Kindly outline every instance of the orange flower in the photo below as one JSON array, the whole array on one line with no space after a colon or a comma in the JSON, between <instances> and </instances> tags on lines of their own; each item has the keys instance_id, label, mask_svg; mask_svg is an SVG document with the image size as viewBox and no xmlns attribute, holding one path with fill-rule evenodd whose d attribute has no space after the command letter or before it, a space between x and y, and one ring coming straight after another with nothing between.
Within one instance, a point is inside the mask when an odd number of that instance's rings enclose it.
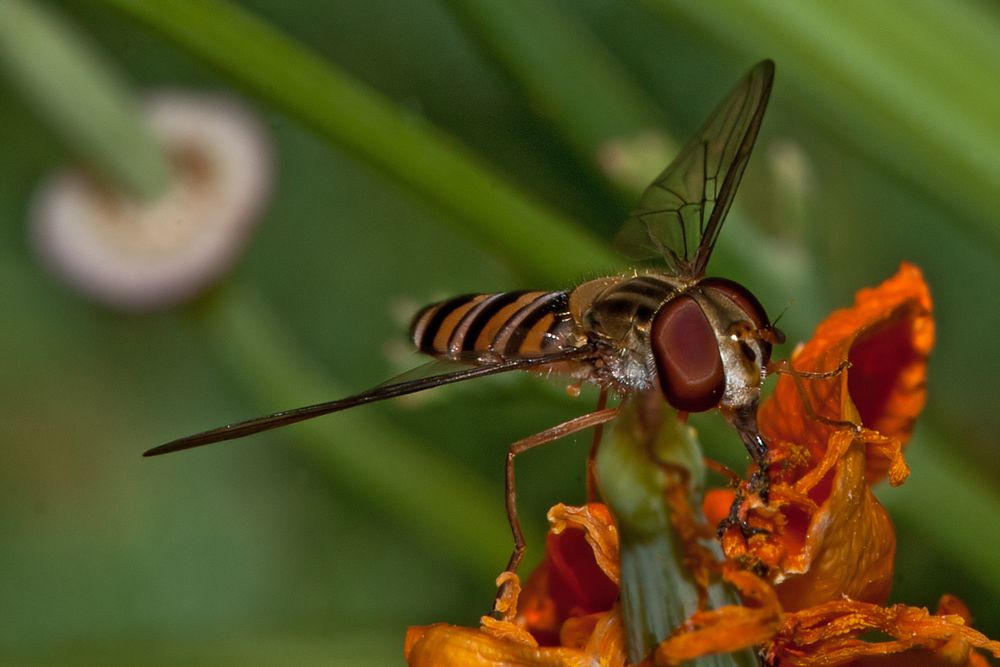
<instances>
[{"instance_id":1,"label":"orange flower","mask_svg":"<svg viewBox=\"0 0 1000 667\"><path fill-rule=\"evenodd\" d=\"M956 598L943 597L937 614L905 605L881 606L889 594L896 544L891 520L868 486L885 476L896 486L909 474L901 452L925 400L926 361L934 339L930 295L917 268L904 264L895 276L878 287L860 292L853 307L833 313L798 352L759 413L759 425L771 446L771 503L765 507L757 496L747 494L739 510L748 523L765 531L747 538L734 526L722 539L725 563L713 564L691 555L705 553L696 527L703 524L683 499L669 498L673 525L688 528L679 531L681 564L698 570L691 579L719 576L740 593L741 603L696 611L641 664L674 665L709 654L733 652L755 645L770 664L786 666L885 665L987 665L975 649L985 649L1000 658L1000 645L969 627L969 613ZM441 624L410 629L404 651L410 665L626 666L625 629L618 601L619 572L617 526L605 506L593 503L580 509L558 505L549 512L551 526L544 563L530 576L522 593L516 574L503 574L497 585L510 581L496 607L501 618L483 617L479 630ZM712 522L727 516L734 492L718 491L707 494L703 509ZM805 375L835 370L847 359L851 367L821 379ZM867 641L871 633L882 634L884 641Z\"/></svg>"},{"instance_id":2,"label":"orange flower","mask_svg":"<svg viewBox=\"0 0 1000 667\"><path fill-rule=\"evenodd\" d=\"M771 446L772 503L764 508L756 497L744 503L749 523L768 531L746 540L735 528L728 531L722 543L726 556L768 573L784 609L793 611L844 598L882 604L889 595L896 544L891 520L868 486L887 474L892 485L902 484L909 472L900 452L924 403L927 358L935 340L929 292L917 267L905 263L896 275L878 287L859 291L853 307L836 311L819 326L813 338L793 355L791 373L821 373L844 369L823 379L782 374L772 396L759 408L759 426ZM710 493L705 509L710 519L722 520L732 498L732 492Z\"/></svg>"}]
</instances>

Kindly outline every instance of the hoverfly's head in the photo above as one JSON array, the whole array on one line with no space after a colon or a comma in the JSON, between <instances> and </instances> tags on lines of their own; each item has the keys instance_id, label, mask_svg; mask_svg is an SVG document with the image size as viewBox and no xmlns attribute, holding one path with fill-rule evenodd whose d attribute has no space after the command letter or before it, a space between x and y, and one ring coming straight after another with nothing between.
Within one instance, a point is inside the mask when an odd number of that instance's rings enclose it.
<instances>
[{"instance_id":1,"label":"hoverfly's head","mask_svg":"<svg viewBox=\"0 0 1000 667\"><path fill-rule=\"evenodd\" d=\"M695 288L666 302L653 318L650 334L650 343L661 389L668 403L676 409L687 412L701 412L723 405L741 404L755 398L770 359L773 342L780 342L780 333L773 329L761 304L747 289L732 281L719 278L702 280Z\"/></svg>"}]
</instances>

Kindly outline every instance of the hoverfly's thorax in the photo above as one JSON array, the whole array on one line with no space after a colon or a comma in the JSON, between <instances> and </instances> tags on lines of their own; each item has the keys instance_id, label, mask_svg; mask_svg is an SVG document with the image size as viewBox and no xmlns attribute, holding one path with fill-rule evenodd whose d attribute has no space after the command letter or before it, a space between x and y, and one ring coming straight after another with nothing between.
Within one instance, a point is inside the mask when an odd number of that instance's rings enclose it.
<instances>
[{"instance_id":1,"label":"hoverfly's thorax","mask_svg":"<svg viewBox=\"0 0 1000 667\"><path fill-rule=\"evenodd\" d=\"M608 351L604 358L606 378L624 390L644 390L654 386L656 373L649 347L649 337L652 320L662 304L684 287L673 277L659 273L641 275L600 279L586 283L574 291L570 299L570 309L577 321L579 327L591 340L604 346Z\"/></svg>"},{"instance_id":2,"label":"hoverfly's thorax","mask_svg":"<svg viewBox=\"0 0 1000 667\"><path fill-rule=\"evenodd\" d=\"M637 276L593 281L582 286L578 290L592 286L603 288L594 292L589 305L581 310L580 321L584 328L600 337L613 342L622 342L632 337L647 338L652 319L662 304L683 288L674 278L661 274L647 274Z\"/></svg>"}]
</instances>

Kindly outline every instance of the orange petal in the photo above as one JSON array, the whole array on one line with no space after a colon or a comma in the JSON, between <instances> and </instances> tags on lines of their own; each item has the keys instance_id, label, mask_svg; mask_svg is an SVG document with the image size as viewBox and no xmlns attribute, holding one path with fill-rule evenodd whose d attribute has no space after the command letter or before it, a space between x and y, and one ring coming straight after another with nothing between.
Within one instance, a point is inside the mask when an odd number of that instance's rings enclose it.
<instances>
[{"instance_id":1,"label":"orange petal","mask_svg":"<svg viewBox=\"0 0 1000 667\"><path fill-rule=\"evenodd\" d=\"M749 523L766 531L746 539L735 526L723 535L722 548L728 559L748 567L762 566L769 574L784 609L794 611L846 597L867 602L882 603L888 596L892 578L896 542L893 527L888 514L872 493L866 479L866 451L875 446L894 451L880 434L866 430L856 434L851 428L833 432L823 457L815 467L790 487L782 483L773 485L771 502L767 507L751 495L743 506Z\"/></svg>"},{"instance_id":2,"label":"orange petal","mask_svg":"<svg viewBox=\"0 0 1000 667\"><path fill-rule=\"evenodd\" d=\"M489 634L477 629L457 627L445 624L436 624L429 626L409 629L404 647L404 655L410 667L476 667L503 666L515 664L530 667L586 667L593 664L592 659L579 650L560 648L540 648L533 644L517 642Z\"/></svg>"},{"instance_id":3,"label":"orange petal","mask_svg":"<svg viewBox=\"0 0 1000 667\"><path fill-rule=\"evenodd\" d=\"M714 489L706 492L703 504L703 511L709 525L716 526L724 519L728 516L731 505L735 497L735 492L731 489Z\"/></svg>"},{"instance_id":4,"label":"orange petal","mask_svg":"<svg viewBox=\"0 0 1000 667\"><path fill-rule=\"evenodd\" d=\"M896 543L893 526L886 511L870 491L865 479L865 451L862 441L849 430L837 432L831 440L846 441L846 450L834 467L828 497L810 517L803 537L793 535L798 525L790 521L788 532L781 539L802 546L797 550L789 549L776 579L778 596L786 610L794 611L845 597L867 602L882 603L888 596L891 586ZM838 449L844 445L839 444L832 447Z\"/></svg>"},{"instance_id":5,"label":"orange petal","mask_svg":"<svg viewBox=\"0 0 1000 667\"><path fill-rule=\"evenodd\" d=\"M528 629L541 645L558 645L562 625L569 619L611 609L618 597L618 545L617 530L610 513L603 504L592 503L580 508L559 504L550 509L548 516L551 526L546 543L546 556L541 566L529 578L518 606L518 624Z\"/></svg>"},{"instance_id":6,"label":"orange petal","mask_svg":"<svg viewBox=\"0 0 1000 667\"><path fill-rule=\"evenodd\" d=\"M547 514L551 527L551 533L559 535L569 528L582 530L586 540L593 552L594 561L607 577L617 585L619 581L619 545L617 528L610 512L605 505L598 503L590 503L582 507L572 507L560 503L552 507Z\"/></svg>"},{"instance_id":7,"label":"orange petal","mask_svg":"<svg viewBox=\"0 0 1000 667\"><path fill-rule=\"evenodd\" d=\"M598 667L624 667L626 663L625 635L620 610L616 607L611 612L607 613L598 621L584 650L586 654L590 655Z\"/></svg>"},{"instance_id":8,"label":"orange petal","mask_svg":"<svg viewBox=\"0 0 1000 667\"><path fill-rule=\"evenodd\" d=\"M792 364L797 371L810 372L832 371L847 359L853 364L848 370L826 379L801 378L800 384L814 413L835 420L843 420L855 407L865 426L904 444L911 434L913 422L924 406L927 357L934 343L934 329L929 291L918 268L905 262L894 276L877 287L858 291L853 307L837 311L820 324L811 340L793 355ZM803 405L794 378L784 374L779 380L772 396L760 407L759 421L762 432L773 443L779 458L782 442L795 443L808 449L816 460L821 459L833 428L811 417ZM890 464L882 457L869 457L869 477L872 481L884 475Z\"/></svg>"},{"instance_id":9,"label":"orange petal","mask_svg":"<svg viewBox=\"0 0 1000 667\"><path fill-rule=\"evenodd\" d=\"M625 667L624 635L617 605L618 549L617 532L610 512L601 504L573 507L559 504L549 511L551 527L545 562L529 579L523 595L517 574L506 572L497 577L497 585L503 591L496 608L504 620L483 616L479 630L442 624L409 629L404 647L404 655L411 666L452 666L523 665L527 667L576 666ZM603 613L590 613L585 609L592 606L602 607ZM539 639L552 645L539 647Z\"/></svg>"},{"instance_id":10,"label":"orange petal","mask_svg":"<svg viewBox=\"0 0 1000 667\"><path fill-rule=\"evenodd\" d=\"M567 638L573 645L560 647L539 647L532 636L524 629L510 622L498 620L488 616L481 619L482 627L478 629L465 628L444 624L409 628L404 645L404 656L411 667L507 667L520 664L526 667L625 667L624 634L622 628L620 614L616 608L610 612L574 619L566 630Z\"/></svg>"},{"instance_id":11,"label":"orange petal","mask_svg":"<svg viewBox=\"0 0 1000 667\"><path fill-rule=\"evenodd\" d=\"M522 594L516 608L517 613L516 622L530 631L541 645L558 645L560 627L564 619L560 618L554 601L550 595L549 565L546 559L533 571L527 580Z\"/></svg>"},{"instance_id":12,"label":"orange petal","mask_svg":"<svg viewBox=\"0 0 1000 667\"><path fill-rule=\"evenodd\" d=\"M625 665L625 640L619 608L615 607L611 612L579 617L567 620L562 629L561 636L561 645L565 647L578 648L591 655L598 657L601 665Z\"/></svg>"}]
</instances>

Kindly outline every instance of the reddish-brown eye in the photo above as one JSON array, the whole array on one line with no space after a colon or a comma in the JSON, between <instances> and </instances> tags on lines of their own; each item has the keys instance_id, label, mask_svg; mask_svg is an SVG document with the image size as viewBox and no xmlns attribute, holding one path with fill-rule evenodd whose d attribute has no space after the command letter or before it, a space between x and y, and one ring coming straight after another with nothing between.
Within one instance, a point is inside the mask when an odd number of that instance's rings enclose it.
<instances>
[{"instance_id":1,"label":"reddish-brown eye","mask_svg":"<svg viewBox=\"0 0 1000 667\"><path fill-rule=\"evenodd\" d=\"M738 283L724 278L709 278L700 283L701 287L715 290L734 303L753 323L758 332L772 329L767 314L758 299L748 290ZM769 363L772 346L765 338L761 337L758 341L763 357L760 365L765 366ZM774 328L775 335L780 339L783 335Z\"/></svg>"},{"instance_id":2,"label":"reddish-brown eye","mask_svg":"<svg viewBox=\"0 0 1000 667\"><path fill-rule=\"evenodd\" d=\"M664 304L654 318L651 331L651 344L662 390L668 403L680 411L699 412L716 407L721 399L725 389L725 373L715 333L698 303L690 296L682 295Z\"/></svg>"}]
</instances>

